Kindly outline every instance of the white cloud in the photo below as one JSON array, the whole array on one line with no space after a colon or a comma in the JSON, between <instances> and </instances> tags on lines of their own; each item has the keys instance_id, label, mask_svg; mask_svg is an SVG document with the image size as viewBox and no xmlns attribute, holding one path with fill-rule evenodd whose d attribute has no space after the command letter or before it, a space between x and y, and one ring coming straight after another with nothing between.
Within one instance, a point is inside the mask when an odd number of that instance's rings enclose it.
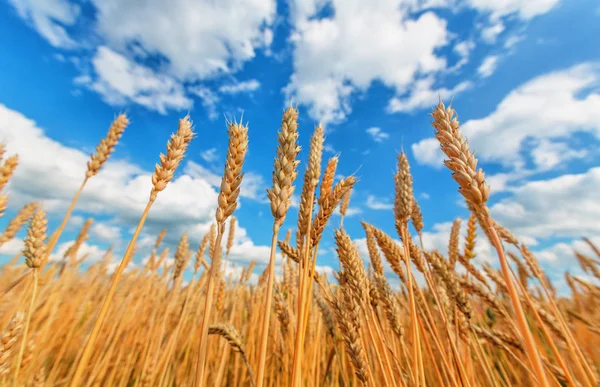
<instances>
[{"instance_id":1,"label":"white cloud","mask_svg":"<svg viewBox=\"0 0 600 387\"><path fill-rule=\"evenodd\" d=\"M250 80L231 84L224 85L219 88L219 92L226 94L235 94L252 92L258 90L260 87L260 83L255 78Z\"/></svg>"},{"instance_id":2,"label":"white cloud","mask_svg":"<svg viewBox=\"0 0 600 387\"><path fill-rule=\"evenodd\" d=\"M593 236L600 235L600 226L597 221L600 211L600 205L596 196L597 188L600 184L600 168L593 168L584 173L578 174L567 174L549 180L531 181L512 189L513 195L498 202L491 207L492 216L516 234L532 238L569 237Z\"/></svg>"},{"instance_id":3,"label":"white cloud","mask_svg":"<svg viewBox=\"0 0 600 387\"><path fill-rule=\"evenodd\" d=\"M509 50L516 46L518 43L525 39L525 36L521 35L515 35L508 37L505 41L503 45L505 49L509 49Z\"/></svg>"},{"instance_id":4,"label":"white cloud","mask_svg":"<svg viewBox=\"0 0 600 387\"><path fill-rule=\"evenodd\" d=\"M120 227L116 226L109 225L104 223L94 222L91 228L92 235L101 240L111 242L118 241L121 237L121 231Z\"/></svg>"},{"instance_id":5,"label":"white cloud","mask_svg":"<svg viewBox=\"0 0 600 387\"><path fill-rule=\"evenodd\" d=\"M335 154L337 154L338 153L332 145L328 143L326 143L323 148L324 152Z\"/></svg>"},{"instance_id":6,"label":"white cloud","mask_svg":"<svg viewBox=\"0 0 600 387\"><path fill-rule=\"evenodd\" d=\"M574 252L576 251L596 258L595 254L587 243L580 239L575 239L567 242L560 242L543 249L531 249L533 253L539 261L542 268L549 277L554 285L557 289L558 293L562 295L569 294L570 290L564 278L565 271L576 277L591 283L597 280L584 272L577 261ZM588 238L597 246L600 246L600 236L597 236Z\"/></svg>"},{"instance_id":7,"label":"white cloud","mask_svg":"<svg viewBox=\"0 0 600 387\"><path fill-rule=\"evenodd\" d=\"M245 172L241 187L240 196L243 198L248 198L264 202L267 202L266 191L267 186L263 178L260 174L253 172Z\"/></svg>"},{"instance_id":8,"label":"white cloud","mask_svg":"<svg viewBox=\"0 0 600 387\"><path fill-rule=\"evenodd\" d=\"M276 15L276 0L225 0L216 2L209 0L144 0L92 0L89 5L95 19L84 20L87 27L95 32L93 40L84 34L69 33L66 28L81 22L79 6L68 0L10 0L20 17L29 23L53 46L68 49L79 47L91 48L95 52L91 61L92 73L83 73L75 81L100 94L107 103L115 105L135 103L164 114L169 109L190 109L193 101L187 96L183 85L239 71L244 63L253 59L259 49L268 53L273 37L271 27ZM261 85L253 79L248 81L221 87L221 93L233 93L254 91ZM199 96L210 117L216 117L213 97L196 88L190 92ZM149 67L147 59L156 64ZM83 62L88 60L84 52Z\"/></svg>"},{"instance_id":9,"label":"white cloud","mask_svg":"<svg viewBox=\"0 0 600 387\"><path fill-rule=\"evenodd\" d=\"M547 139L542 139L531 152L532 159L536 166L542 170L549 170L556 167L561 163L573 159L584 158L588 153L586 150L572 150L567 143L561 142L551 141Z\"/></svg>"},{"instance_id":10,"label":"white cloud","mask_svg":"<svg viewBox=\"0 0 600 387\"><path fill-rule=\"evenodd\" d=\"M207 162L210 163L218 160L219 158L218 151L216 148L212 148L201 152L200 156Z\"/></svg>"},{"instance_id":11,"label":"white cloud","mask_svg":"<svg viewBox=\"0 0 600 387\"><path fill-rule=\"evenodd\" d=\"M87 256L84 262L89 263L94 263L100 261L104 257L106 250L101 248L96 245L86 243L88 242L83 242L78 250L78 254L77 258L80 259L84 256ZM74 244L75 240L71 240L71 241L60 243L56 248L55 252L50 256L49 261L59 261L63 259L64 255L70 247Z\"/></svg>"},{"instance_id":12,"label":"white cloud","mask_svg":"<svg viewBox=\"0 0 600 387\"><path fill-rule=\"evenodd\" d=\"M471 40L467 40L456 43L452 49L460 56L464 58L469 56L471 52L475 47L475 43Z\"/></svg>"},{"instance_id":13,"label":"white cloud","mask_svg":"<svg viewBox=\"0 0 600 387\"><path fill-rule=\"evenodd\" d=\"M65 0L9 0L21 18L31 24L37 31L42 36L54 47L65 48L72 48L77 45L69 36L65 28L74 24L80 13L80 7Z\"/></svg>"},{"instance_id":14,"label":"white cloud","mask_svg":"<svg viewBox=\"0 0 600 387\"><path fill-rule=\"evenodd\" d=\"M184 169L184 173L191 176L192 178L205 180L212 186L216 187L220 186L222 177L210 171L201 165L196 163L192 161L186 163Z\"/></svg>"},{"instance_id":15,"label":"white cloud","mask_svg":"<svg viewBox=\"0 0 600 387\"><path fill-rule=\"evenodd\" d=\"M472 7L477 9L480 11L489 13L493 19L513 14L524 20L528 20L534 17L546 13L559 3L560 0L468 0L468 4Z\"/></svg>"},{"instance_id":16,"label":"white cloud","mask_svg":"<svg viewBox=\"0 0 600 387\"><path fill-rule=\"evenodd\" d=\"M448 71L457 71L469 62L469 58L471 53L475 48L475 42L472 40L466 40L456 43L453 48L453 51L461 57Z\"/></svg>"},{"instance_id":17,"label":"white cloud","mask_svg":"<svg viewBox=\"0 0 600 387\"><path fill-rule=\"evenodd\" d=\"M444 153L440 150L440 145L437 139L433 138L427 138L411 145L411 149L416 160L420 164L425 164L439 169L443 167L443 161L445 157Z\"/></svg>"},{"instance_id":18,"label":"white cloud","mask_svg":"<svg viewBox=\"0 0 600 387\"><path fill-rule=\"evenodd\" d=\"M24 248L24 243L22 239L14 238L3 244L0 248L0 256L5 256L9 257L9 259L22 252Z\"/></svg>"},{"instance_id":19,"label":"white cloud","mask_svg":"<svg viewBox=\"0 0 600 387\"><path fill-rule=\"evenodd\" d=\"M356 207L349 206L347 209L345 216L346 217L352 217L357 215L362 214L362 210L360 208ZM340 207L338 206L334 209L333 215L340 216Z\"/></svg>"},{"instance_id":20,"label":"white cloud","mask_svg":"<svg viewBox=\"0 0 600 387\"><path fill-rule=\"evenodd\" d=\"M389 210L393 208L393 203L389 202L388 202L384 199L375 197L374 195L368 195L366 205L369 208L375 210Z\"/></svg>"},{"instance_id":21,"label":"white cloud","mask_svg":"<svg viewBox=\"0 0 600 387\"><path fill-rule=\"evenodd\" d=\"M507 95L490 115L481 119L467 121L462 127L473 149L477 151L480 158L500 162L506 165L510 165L521 160L519 152L526 138L545 139L560 139L579 131L588 132L600 137L600 93L597 87L600 83L600 65L591 63L585 63L568 69L554 72L539 76L519 87ZM489 136L493 132L495 136Z\"/></svg>"},{"instance_id":22,"label":"white cloud","mask_svg":"<svg viewBox=\"0 0 600 387\"><path fill-rule=\"evenodd\" d=\"M386 139L389 138L389 134L381 130L381 128L377 127L371 127L366 130L366 131L371 137L375 142L382 142Z\"/></svg>"},{"instance_id":23,"label":"white cloud","mask_svg":"<svg viewBox=\"0 0 600 387\"><path fill-rule=\"evenodd\" d=\"M594 257L595 253L585 241L578 239L568 243L560 242L552 246L542 250L534 251L534 253L539 260L546 263L552 264L553 266L560 265L561 269L572 269L574 265L577 265L575 256L573 255L574 251L590 256ZM600 246L600 237L595 237L589 238L595 246Z\"/></svg>"},{"instance_id":24,"label":"white cloud","mask_svg":"<svg viewBox=\"0 0 600 387\"><path fill-rule=\"evenodd\" d=\"M494 55L491 55L486 57L478 68L477 71L479 75L485 78L491 76L497 68L499 57Z\"/></svg>"},{"instance_id":25,"label":"white cloud","mask_svg":"<svg viewBox=\"0 0 600 387\"><path fill-rule=\"evenodd\" d=\"M394 97L390 99L386 110L391 113L402 112L411 112L417 109L433 106L439 98L446 99L451 98L460 93L470 88L473 84L469 81L462 81L451 89L442 87L437 89L433 87L434 81L433 76L415 81L411 88L408 96L404 98Z\"/></svg>"},{"instance_id":26,"label":"white cloud","mask_svg":"<svg viewBox=\"0 0 600 387\"><path fill-rule=\"evenodd\" d=\"M385 0L372 4L357 0L347 1L335 0L326 4L333 9L333 17L315 18L316 13L324 6L326 2L309 2L298 0L291 4L294 32L290 39L294 47L294 72L285 91L297 101L308 105L310 117L325 122L340 122L351 110L349 98L354 91L366 91L375 79L400 92L404 92L418 74L426 74L444 69L446 64L434 51L448 42L447 23L432 12L426 12L411 20L407 7L394 0Z\"/></svg>"},{"instance_id":27,"label":"white cloud","mask_svg":"<svg viewBox=\"0 0 600 387\"><path fill-rule=\"evenodd\" d=\"M148 54L158 54L167 58L166 71L179 79L202 79L219 73L235 71L245 62L253 58L257 49L265 48L269 42L267 31L275 16L276 6L275 0L225 0L216 2L208 0L176 0L172 1L152 0L141 1L133 0L93 0L97 13L97 28L112 47L123 48L134 43ZM132 14L140 16L132 18Z\"/></svg>"},{"instance_id":28,"label":"white cloud","mask_svg":"<svg viewBox=\"0 0 600 387\"><path fill-rule=\"evenodd\" d=\"M498 173L493 175L486 175L486 181L487 185L491 187L490 195L497 193L502 192L506 190L510 181L514 180L514 177L512 173Z\"/></svg>"},{"instance_id":29,"label":"white cloud","mask_svg":"<svg viewBox=\"0 0 600 387\"><path fill-rule=\"evenodd\" d=\"M532 139L539 143L545 139L555 142L568 137L577 132L588 132L598 138L600 134L600 65L596 63L584 63L570 68L541 75L525 83L509 93L487 117L468 120L462 126L463 133L468 137L470 146L481 160L498 162L508 167L521 169L525 162L523 152L527 153L529 147L524 147L525 140ZM443 157L435 138L427 138L411 146L418 162L438 167ZM574 157L571 152L555 153L554 157ZM543 166L545 158L538 157L539 164Z\"/></svg>"},{"instance_id":30,"label":"white cloud","mask_svg":"<svg viewBox=\"0 0 600 387\"><path fill-rule=\"evenodd\" d=\"M159 74L148 68L135 63L118 53L105 46L99 46L92 61L94 75L77 77L75 82L99 93L108 104L115 105L124 105L128 103L136 103L163 114L169 109L183 110L191 108L193 101L186 96L183 86L175 80L168 76Z\"/></svg>"},{"instance_id":31,"label":"white cloud","mask_svg":"<svg viewBox=\"0 0 600 387\"><path fill-rule=\"evenodd\" d=\"M481 33L482 38L485 42L489 44L493 44L496 42L497 38L505 29L504 25L501 21L497 21L497 22L491 25L484 28Z\"/></svg>"}]
</instances>

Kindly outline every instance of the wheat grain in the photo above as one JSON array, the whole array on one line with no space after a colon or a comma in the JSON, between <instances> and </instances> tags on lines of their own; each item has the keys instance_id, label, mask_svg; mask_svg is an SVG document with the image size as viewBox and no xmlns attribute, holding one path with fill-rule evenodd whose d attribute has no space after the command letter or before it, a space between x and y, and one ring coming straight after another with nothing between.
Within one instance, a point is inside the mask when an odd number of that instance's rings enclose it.
<instances>
[{"instance_id":1,"label":"wheat grain","mask_svg":"<svg viewBox=\"0 0 600 387\"><path fill-rule=\"evenodd\" d=\"M34 269L38 269L43 265L46 254L45 253L45 244L47 228L47 221L45 212L39 207L34 213L30 222L25 241L25 247L22 254L25 256L27 266Z\"/></svg>"},{"instance_id":2,"label":"wheat grain","mask_svg":"<svg viewBox=\"0 0 600 387\"><path fill-rule=\"evenodd\" d=\"M475 250L476 238L477 234L476 233L476 226L477 218L475 214L472 212L468 220L467 235L465 240L464 251L464 256L467 261L473 260L476 256Z\"/></svg>"},{"instance_id":3,"label":"wheat grain","mask_svg":"<svg viewBox=\"0 0 600 387\"><path fill-rule=\"evenodd\" d=\"M38 206L38 203L29 203L20 209L20 210L14 218L10 220L5 230L0 236L0 246L5 243L13 239L26 222L29 220Z\"/></svg>"},{"instance_id":4,"label":"wheat grain","mask_svg":"<svg viewBox=\"0 0 600 387\"><path fill-rule=\"evenodd\" d=\"M86 179L90 178L96 175L108 159L112 153L124 131L129 124L129 121L125 114L120 114L113 122L109 128L107 135L104 139L102 139L96 149L96 153L91 155L91 160L87 163L88 168L86 175Z\"/></svg>"},{"instance_id":5,"label":"wheat grain","mask_svg":"<svg viewBox=\"0 0 600 387\"><path fill-rule=\"evenodd\" d=\"M7 326L0 337L0 379L10 371L10 366L9 362L11 357L13 347L15 344L22 330L25 316L23 312L17 312L12 317Z\"/></svg>"},{"instance_id":6,"label":"wheat grain","mask_svg":"<svg viewBox=\"0 0 600 387\"><path fill-rule=\"evenodd\" d=\"M273 179L273 184L272 188L267 190L267 195L270 201L271 209L272 214L277 224L281 225L285 219L288 210L291 203L291 198L294 192L294 188L293 184L297 175L296 169L299 163L297 156L301 147L297 144L298 136L297 126L298 113L296 109L290 107L285 112L282 119L281 129L278 134L278 142L277 153L274 164Z\"/></svg>"}]
</instances>

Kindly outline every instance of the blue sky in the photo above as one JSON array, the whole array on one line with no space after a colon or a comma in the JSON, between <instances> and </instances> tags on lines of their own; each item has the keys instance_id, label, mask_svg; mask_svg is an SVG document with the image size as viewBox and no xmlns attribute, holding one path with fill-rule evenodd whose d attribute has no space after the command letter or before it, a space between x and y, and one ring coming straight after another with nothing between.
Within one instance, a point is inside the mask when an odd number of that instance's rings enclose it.
<instances>
[{"instance_id":1,"label":"blue sky","mask_svg":"<svg viewBox=\"0 0 600 387\"><path fill-rule=\"evenodd\" d=\"M343 223L364 252L363 219L393 233L393 176L398 152L405 149L411 162L416 194L424 214L426 245L445 250L452 219L469 217L434 139L428 114L440 95L446 101L452 99L472 148L476 151L492 189L490 205L493 216L530 245L558 281L565 269L577 273L571 250L587 251L579 238L585 235L600 242L600 206L596 200L600 179L598 148L600 133L600 45L594 44L600 32L600 8L594 0L378 0L374 2L330 0L227 0L218 2L199 0L95 0L76 2L65 0L0 0L0 135L10 152L18 152L22 159L10 187L9 213L0 220L1 228L26 201L43 200L53 228L61 218L83 176L87 159L117 112L127 112L132 122L106 169L92 179L58 248L64 251L88 216L97 219L85 248L93 262L112 242L121 253L145 203L150 187L149 176L179 118L189 112L198 134L174 182L161 194L141 238L138 261L144 258L158 230L168 226L167 244L174 245L183 231L188 230L194 247L211 224L227 143L225 118L242 117L249 122L250 143L240 209L236 212L240 226L231 258L242 265L257 258L260 268L267 261L272 221L266 198L282 111L292 100L300 110L300 141L305 151L314 126L321 121L326 129L326 158L340 153L339 175L356 174L360 181L353 193L349 218ZM338 268L329 227L318 265ZM18 251L22 243L16 239L0 249L6 258ZM489 247L480 239L479 260L493 260ZM292 208L285 226L294 227L298 208Z\"/></svg>"}]
</instances>

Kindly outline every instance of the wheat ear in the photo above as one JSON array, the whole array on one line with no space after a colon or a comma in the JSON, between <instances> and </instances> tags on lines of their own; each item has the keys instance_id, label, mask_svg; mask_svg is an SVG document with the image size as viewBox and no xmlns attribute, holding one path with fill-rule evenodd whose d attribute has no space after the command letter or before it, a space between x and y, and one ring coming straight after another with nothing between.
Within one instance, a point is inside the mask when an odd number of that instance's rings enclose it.
<instances>
[{"instance_id":1,"label":"wheat ear","mask_svg":"<svg viewBox=\"0 0 600 387\"><path fill-rule=\"evenodd\" d=\"M266 359L267 345L274 285L276 248L279 232L291 203L291 197L294 191L294 184L297 174L297 167L299 163L297 159L300 148L298 142L298 111L290 106L284 113L280 130L278 136L278 144L274 164L272 188L267 190L267 196L270 202L271 210L274 219L273 232L268 269L268 279L263 320L261 329L257 378L257 387L262 387L263 383Z\"/></svg>"},{"instance_id":2,"label":"wheat ear","mask_svg":"<svg viewBox=\"0 0 600 387\"><path fill-rule=\"evenodd\" d=\"M25 247L23 251L26 261L27 266L32 269L32 285L33 285L29 308L26 315L22 341L17 359L13 381L13 387L17 386L21 363L23 359L31 317L33 313L35 305L35 301L37 293L39 270L44 263L46 255L46 246L45 246L47 227L47 221L45 212L39 207L33 215L30 224L25 241Z\"/></svg>"},{"instance_id":3,"label":"wheat ear","mask_svg":"<svg viewBox=\"0 0 600 387\"><path fill-rule=\"evenodd\" d=\"M225 229L225 222L235 211L243 177L242 170L248 147L248 126L236 123L229 123L228 127L229 141L227 155L218 200L218 205L215 216L217 224L217 234L211 257L211 262L203 308L204 312L199 329L199 349L197 354L194 385L203 386L208 343L207 339L217 275L220 271L221 243Z\"/></svg>"},{"instance_id":4,"label":"wheat ear","mask_svg":"<svg viewBox=\"0 0 600 387\"><path fill-rule=\"evenodd\" d=\"M502 272L508 288L509 294L520 332L526 342L526 351L539 383L545 387L549 386L546 374L532 334L528 326L517 291L512 279L502 245L498 237L494 222L491 218L487 204L490 189L485 182L485 175L482 169L477 169L477 160L468 143L461 133L459 121L451 107L446 108L440 100L432 114L433 120L432 125L435 130L435 136L440 143L442 151L450 158L443 163L453 172L452 176L459 185L459 191L476 212L484 219L492 242L497 252L501 264Z\"/></svg>"},{"instance_id":5,"label":"wheat ear","mask_svg":"<svg viewBox=\"0 0 600 387\"><path fill-rule=\"evenodd\" d=\"M292 386L299 386L301 379L302 357L306 320L310 306L312 277L311 272L316 261L310 262L312 248L311 243L311 237L312 218L315 199L315 192L321 173L321 166L324 138L324 131L321 125L317 125L311 138L307 167L304 176L298 216L298 226L296 240L300 258L298 287L297 310L298 321L294 344L294 352L292 364Z\"/></svg>"},{"instance_id":6,"label":"wheat ear","mask_svg":"<svg viewBox=\"0 0 600 387\"><path fill-rule=\"evenodd\" d=\"M246 352L243 345L241 336L237 332L234 327L229 324L221 323L209 326L208 331L208 335L217 335L225 338L229 345L230 345L234 352L238 352L242 357L246 366L251 380L252 386L256 386L252 370L248 360Z\"/></svg>"},{"instance_id":7,"label":"wheat ear","mask_svg":"<svg viewBox=\"0 0 600 387\"><path fill-rule=\"evenodd\" d=\"M414 197L413 188L413 183L407 156L403 151L398 157L398 167L395 179L396 192L394 206L395 222L397 231L402 240L404 249L404 259L408 273L407 280L407 285L409 292L410 313L412 322L413 356L416 386L425 385L425 380L421 350L419 330L419 323L416 308L414 291L413 286L413 277L410 262L408 222L412 218Z\"/></svg>"},{"instance_id":8,"label":"wheat ear","mask_svg":"<svg viewBox=\"0 0 600 387\"><path fill-rule=\"evenodd\" d=\"M61 223L56 231L52 235L48 242L46 255L50 255L57 243L69 219L84 188L89 179L97 174L106 161L108 160L124 131L129 124L129 121L125 114L120 114L112 123L105 138L101 140L99 145L96 148L96 153L91 156L85 176L84 180L78 189Z\"/></svg>"},{"instance_id":9,"label":"wheat ear","mask_svg":"<svg viewBox=\"0 0 600 387\"><path fill-rule=\"evenodd\" d=\"M192 124L188 116L179 120L179 126L177 132L171 136L171 138L167 145L167 151L166 155L160 154L160 165L156 165L155 171L152 177L152 187L149 200L119 265L112 277L110 286L95 321L91 332L88 337L81 356L77 365L73 378L70 383L70 387L78 387L81 383L84 371L91 356L98 335L103 324L116 291L117 286L122 275L133 254L136 242L140 232L144 224L152 205L155 201L159 192L165 189L183 158L188 146L194 135L192 128Z\"/></svg>"},{"instance_id":10,"label":"wheat ear","mask_svg":"<svg viewBox=\"0 0 600 387\"><path fill-rule=\"evenodd\" d=\"M10 220L5 230L0 236L0 246L9 241L13 239L26 222L30 219L39 204L34 202L26 205L20 210L14 218Z\"/></svg>"}]
</instances>

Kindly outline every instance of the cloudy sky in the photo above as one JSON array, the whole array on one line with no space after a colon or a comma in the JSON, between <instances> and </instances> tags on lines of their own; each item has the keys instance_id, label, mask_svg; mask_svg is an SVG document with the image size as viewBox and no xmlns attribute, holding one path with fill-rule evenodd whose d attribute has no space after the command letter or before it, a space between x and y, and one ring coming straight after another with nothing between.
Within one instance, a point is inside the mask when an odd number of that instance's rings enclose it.
<instances>
[{"instance_id":1,"label":"cloudy sky","mask_svg":"<svg viewBox=\"0 0 600 387\"><path fill-rule=\"evenodd\" d=\"M267 262L272 220L266 199L281 113L292 100L300 109L300 142L306 151L313 127L321 121L326 129L325 158L340 154L339 175L355 174L359 179L345 225L364 251L364 235L359 221L367 220L393 234L393 176L397 154L404 148L412 165L416 194L425 215L425 244L445 250L452 219L469 217L436 143L428 115L439 97L452 99L472 148L476 151L492 188L491 207L492 215L530 245L558 281L565 269L577 273L571 253L574 248L584 251L581 236L600 239L600 152L600 45L594 44L600 32L600 7L595 0L289 0L86 0L0 0L0 137L21 161L10 187L9 211L0 221L2 228L22 204L41 199L55 228L83 177L88 157L116 114L125 110L132 121L109 164L89 183L58 248L65 249L87 217L96 218L86 249L93 261L111 244L122 253L148 198L151 171L179 119L189 112L198 133L174 181L159 196L140 240L140 260L161 228L168 227L167 244L173 245L187 229L194 249L212 222L227 143L225 118L242 117L249 122L250 147L238 216L239 226L231 258L239 265L257 259L260 266ZM329 228L319 258L319 266L338 268ZM21 248L19 240L1 248L5 259ZM297 208L292 208L285 226L294 227ZM488 259L489 247L479 243L480 260Z\"/></svg>"}]
</instances>

